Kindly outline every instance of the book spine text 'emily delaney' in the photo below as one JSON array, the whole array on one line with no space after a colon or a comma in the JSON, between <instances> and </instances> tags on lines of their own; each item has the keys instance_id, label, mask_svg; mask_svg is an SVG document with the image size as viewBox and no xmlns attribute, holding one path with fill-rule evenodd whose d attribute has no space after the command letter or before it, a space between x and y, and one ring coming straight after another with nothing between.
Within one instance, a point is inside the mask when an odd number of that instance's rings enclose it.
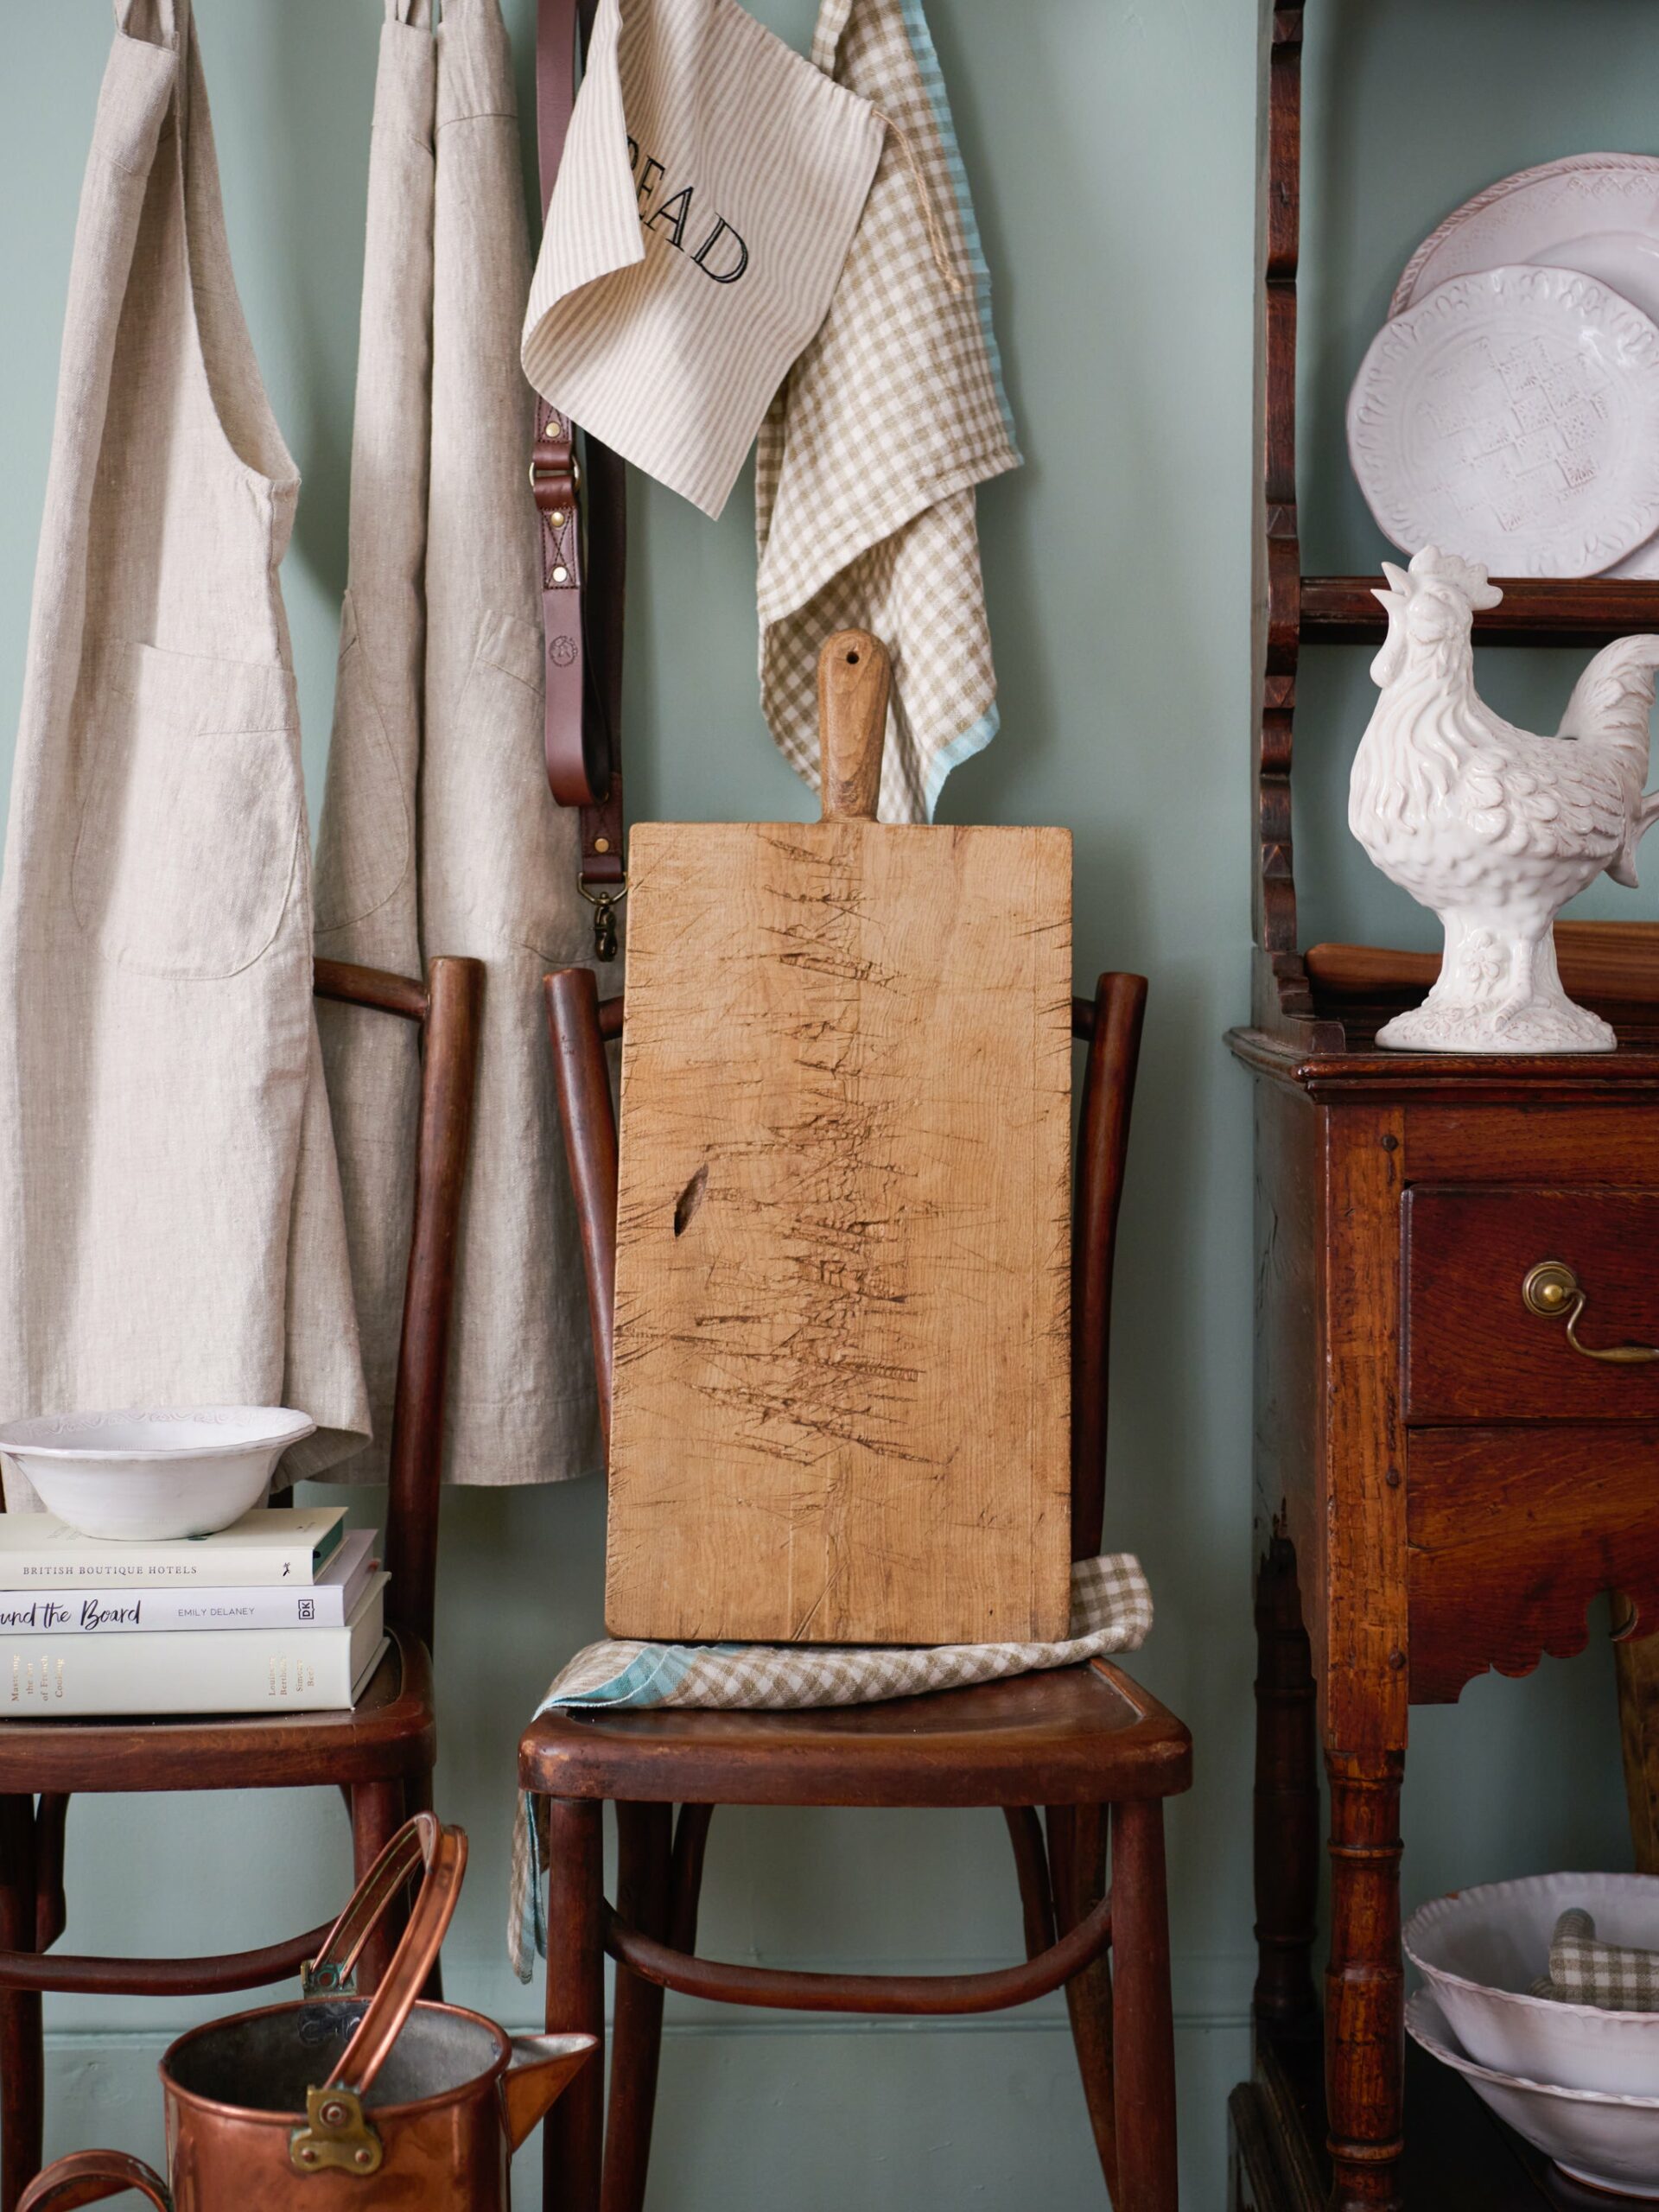
<instances>
[{"instance_id":1,"label":"book spine text 'emily delaney'","mask_svg":"<svg viewBox=\"0 0 1659 2212\"><path fill-rule=\"evenodd\" d=\"M338 1629L208 1631L178 1635L57 1635L0 1637L0 1714L16 1720L183 1713L234 1713L349 1708L383 1646L385 1574L377 1575L347 1626Z\"/></svg>"},{"instance_id":2,"label":"book spine text 'emily delaney'","mask_svg":"<svg viewBox=\"0 0 1659 2212\"><path fill-rule=\"evenodd\" d=\"M374 1531L352 1531L315 1583L249 1587L157 1586L128 1586L0 1591L0 1637L21 1638L32 1634L75 1635L343 1627L362 1596L373 1567Z\"/></svg>"}]
</instances>

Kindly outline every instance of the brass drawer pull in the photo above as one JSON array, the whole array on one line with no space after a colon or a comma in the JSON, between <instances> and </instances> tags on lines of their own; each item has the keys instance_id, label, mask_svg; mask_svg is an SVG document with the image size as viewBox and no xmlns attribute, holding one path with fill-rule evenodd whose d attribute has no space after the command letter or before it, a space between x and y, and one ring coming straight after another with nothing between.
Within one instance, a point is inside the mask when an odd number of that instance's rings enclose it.
<instances>
[{"instance_id":1,"label":"brass drawer pull","mask_svg":"<svg viewBox=\"0 0 1659 2212\"><path fill-rule=\"evenodd\" d=\"M1609 1363L1634 1364L1659 1361L1659 1347L1627 1344L1596 1350L1581 1343L1575 1331L1588 1300L1570 1266L1552 1258L1539 1262L1529 1271L1522 1285L1522 1301L1529 1312L1544 1319L1565 1318L1567 1341L1574 1351L1592 1359Z\"/></svg>"}]
</instances>

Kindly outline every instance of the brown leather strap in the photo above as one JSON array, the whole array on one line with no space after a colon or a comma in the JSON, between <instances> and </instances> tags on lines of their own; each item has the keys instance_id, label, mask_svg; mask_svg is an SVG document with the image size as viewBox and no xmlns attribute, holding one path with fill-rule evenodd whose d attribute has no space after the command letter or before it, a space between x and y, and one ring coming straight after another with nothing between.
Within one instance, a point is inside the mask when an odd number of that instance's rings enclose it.
<instances>
[{"instance_id":1,"label":"brown leather strap","mask_svg":"<svg viewBox=\"0 0 1659 2212\"><path fill-rule=\"evenodd\" d=\"M626 553L626 488L623 462L594 439L585 438L579 464L574 424L538 397L531 476L540 524L546 676L544 747L549 785L558 802L581 810L582 886L595 904L596 944L604 957L607 926L614 950L608 909L625 887L620 740L622 617ZM597 0L539 0L537 60L538 144L543 217L550 199L575 99L578 32L586 41Z\"/></svg>"}]
</instances>

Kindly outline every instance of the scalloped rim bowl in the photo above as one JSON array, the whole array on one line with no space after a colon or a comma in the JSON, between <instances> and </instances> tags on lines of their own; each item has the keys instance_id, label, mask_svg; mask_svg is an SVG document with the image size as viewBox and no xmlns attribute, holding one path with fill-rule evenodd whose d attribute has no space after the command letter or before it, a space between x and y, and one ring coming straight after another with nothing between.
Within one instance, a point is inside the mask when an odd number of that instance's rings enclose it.
<instances>
[{"instance_id":1,"label":"scalloped rim bowl","mask_svg":"<svg viewBox=\"0 0 1659 2212\"><path fill-rule=\"evenodd\" d=\"M1640 2096L1596 2093L1517 2076L1481 2065L1461 2050L1433 1993L1426 1988L1410 1997L1405 2012L1408 2031L1433 2057L1463 2074L1490 2108L1575 2180L1616 2195L1659 2201L1659 2095Z\"/></svg>"},{"instance_id":2,"label":"scalloped rim bowl","mask_svg":"<svg viewBox=\"0 0 1659 2212\"><path fill-rule=\"evenodd\" d=\"M281 1454L316 1429L311 1417L286 1408L219 1406L40 1416L0 1425L0 1458L34 1488L45 1509L82 1535L113 1541L156 1541L207 1535L226 1527L263 1502Z\"/></svg>"},{"instance_id":3,"label":"scalloped rim bowl","mask_svg":"<svg viewBox=\"0 0 1659 2212\"><path fill-rule=\"evenodd\" d=\"M1458 2042L1474 2062L1510 2075L1589 2093L1659 2096L1659 2013L1614 2011L1532 1996L1529 1983L1547 1971L1550 1937L1560 1913L1575 1905L1590 1910L1605 1941L1659 1949L1659 1876L1554 1873L1503 1883L1478 1885L1424 1904L1408 1919L1402 1936L1406 1955L1430 1986Z\"/></svg>"}]
</instances>

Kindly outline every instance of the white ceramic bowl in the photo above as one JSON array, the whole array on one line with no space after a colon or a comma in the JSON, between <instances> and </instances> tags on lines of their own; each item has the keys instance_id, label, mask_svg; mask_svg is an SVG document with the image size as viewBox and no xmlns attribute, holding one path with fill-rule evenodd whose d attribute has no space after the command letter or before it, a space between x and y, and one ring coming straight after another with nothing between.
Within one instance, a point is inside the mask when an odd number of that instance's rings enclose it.
<instances>
[{"instance_id":1,"label":"white ceramic bowl","mask_svg":"<svg viewBox=\"0 0 1659 2212\"><path fill-rule=\"evenodd\" d=\"M1479 2065L1460 2049L1431 1992L1425 1990L1414 1993L1407 2005L1407 2030L1427 2052L1468 2078L1473 2088L1497 2114L1576 2180L1598 2189L1659 2202L1659 2097L1601 2094L1521 2078Z\"/></svg>"},{"instance_id":2,"label":"white ceramic bowl","mask_svg":"<svg viewBox=\"0 0 1659 2212\"><path fill-rule=\"evenodd\" d=\"M1618 2012L1532 1996L1531 1983L1547 1974L1551 1936L1560 1912L1577 1905L1589 1910L1601 1940L1659 1950L1659 1878L1631 1875L1554 1873L1510 1882L1480 1885L1433 1900L1414 1912L1402 1934L1406 1954L1433 1991L1461 2047L1477 2063L1508 2075L1579 2090L1659 2097L1659 2013Z\"/></svg>"},{"instance_id":3,"label":"white ceramic bowl","mask_svg":"<svg viewBox=\"0 0 1659 2212\"><path fill-rule=\"evenodd\" d=\"M118 1541L159 1541L206 1535L223 1529L263 1502L277 1461L285 1449L315 1431L310 1417L283 1408L211 1407L41 1416L0 1426L0 1455L31 1484L47 1510L84 1535Z\"/></svg>"}]
</instances>

